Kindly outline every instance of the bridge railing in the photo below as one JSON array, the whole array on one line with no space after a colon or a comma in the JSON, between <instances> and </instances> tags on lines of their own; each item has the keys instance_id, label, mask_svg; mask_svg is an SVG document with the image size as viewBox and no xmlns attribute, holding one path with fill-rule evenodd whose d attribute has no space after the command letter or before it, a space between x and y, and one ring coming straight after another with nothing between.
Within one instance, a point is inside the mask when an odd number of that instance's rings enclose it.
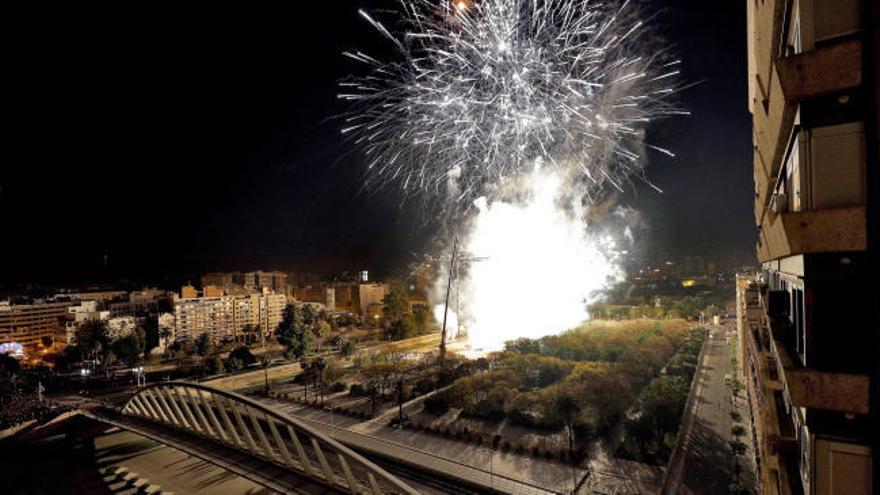
<instances>
[{"instance_id":1,"label":"bridge railing","mask_svg":"<svg viewBox=\"0 0 880 495\"><path fill-rule=\"evenodd\" d=\"M138 391L123 406L121 413L160 423L246 451L255 456L286 467L338 489L354 494L417 494L417 492L381 468L322 433L290 416L273 410L254 400L236 393L187 382L164 382L151 385Z\"/></svg>"}]
</instances>

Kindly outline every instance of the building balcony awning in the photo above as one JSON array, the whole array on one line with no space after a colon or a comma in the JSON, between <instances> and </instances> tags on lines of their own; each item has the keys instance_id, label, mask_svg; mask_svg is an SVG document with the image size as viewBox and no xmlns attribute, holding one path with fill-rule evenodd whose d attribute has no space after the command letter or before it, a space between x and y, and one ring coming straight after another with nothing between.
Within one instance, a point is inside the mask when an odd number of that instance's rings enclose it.
<instances>
[{"instance_id":1,"label":"building balcony awning","mask_svg":"<svg viewBox=\"0 0 880 495\"><path fill-rule=\"evenodd\" d=\"M775 61L776 68L785 99L788 103L796 103L802 100L855 88L861 85L862 62L861 45L860 40L853 40L779 59Z\"/></svg>"},{"instance_id":2,"label":"building balcony awning","mask_svg":"<svg viewBox=\"0 0 880 495\"><path fill-rule=\"evenodd\" d=\"M806 253L862 251L867 249L866 222L866 210L864 206L826 209L811 211L782 213L769 222L765 223L758 240L757 251L760 263L791 256Z\"/></svg>"},{"instance_id":3,"label":"building balcony awning","mask_svg":"<svg viewBox=\"0 0 880 495\"><path fill-rule=\"evenodd\" d=\"M869 375L849 373L828 372L802 367L792 359L784 343L778 340L774 340L774 349L779 363L784 370L780 377L784 381L793 405L804 408L834 411L857 414L868 414L870 401L869 397L870 381Z\"/></svg>"}]
</instances>

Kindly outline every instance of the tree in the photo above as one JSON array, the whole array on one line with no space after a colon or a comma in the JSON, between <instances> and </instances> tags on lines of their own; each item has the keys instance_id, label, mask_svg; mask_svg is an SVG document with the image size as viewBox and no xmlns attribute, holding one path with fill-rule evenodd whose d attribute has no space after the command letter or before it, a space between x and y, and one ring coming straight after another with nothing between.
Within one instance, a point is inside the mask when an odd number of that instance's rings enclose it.
<instances>
[{"instance_id":1,"label":"tree","mask_svg":"<svg viewBox=\"0 0 880 495\"><path fill-rule=\"evenodd\" d=\"M99 356L104 353L109 351L109 336L106 321L94 319L90 319L80 324L76 330L74 336L75 342L81 352L81 360L91 359L97 361Z\"/></svg>"},{"instance_id":2,"label":"tree","mask_svg":"<svg viewBox=\"0 0 880 495\"><path fill-rule=\"evenodd\" d=\"M733 425L731 429L731 433L734 437L738 438L744 435L745 435L746 431L744 427L742 425L736 424L734 425Z\"/></svg>"},{"instance_id":3,"label":"tree","mask_svg":"<svg viewBox=\"0 0 880 495\"><path fill-rule=\"evenodd\" d=\"M323 338L329 335L331 328L330 324L326 321L322 319L317 319L310 327L311 331L318 343L318 351L321 352L321 346L323 342Z\"/></svg>"},{"instance_id":4,"label":"tree","mask_svg":"<svg viewBox=\"0 0 880 495\"><path fill-rule=\"evenodd\" d=\"M398 424L402 425L404 419L402 406L407 397L406 389L418 374L419 369L418 365L406 360L401 354L391 354L386 367L386 374L388 382L394 387L395 397L398 407Z\"/></svg>"},{"instance_id":5,"label":"tree","mask_svg":"<svg viewBox=\"0 0 880 495\"><path fill-rule=\"evenodd\" d=\"M261 326L258 324L245 324L242 328L242 333L243 339L246 344L252 344L256 342L261 333Z\"/></svg>"},{"instance_id":6,"label":"tree","mask_svg":"<svg viewBox=\"0 0 880 495\"><path fill-rule=\"evenodd\" d=\"M386 319L392 322L398 321L404 318L409 312L409 298L403 285L399 283L394 283L387 294L383 297L383 314Z\"/></svg>"},{"instance_id":7,"label":"tree","mask_svg":"<svg viewBox=\"0 0 880 495\"><path fill-rule=\"evenodd\" d=\"M146 347L145 331L138 329L128 335L118 339L110 346L116 357L126 365L130 367L134 367L140 364Z\"/></svg>"},{"instance_id":8,"label":"tree","mask_svg":"<svg viewBox=\"0 0 880 495\"><path fill-rule=\"evenodd\" d=\"M733 378L730 382L729 386L735 398L738 398L739 394L742 389L742 384L737 378Z\"/></svg>"},{"instance_id":9,"label":"tree","mask_svg":"<svg viewBox=\"0 0 880 495\"><path fill-rule=\"evenodd\" d=\"M303 323L308 326L313 325L319 318L319 313L312 305L308 304L304 304L301 311Z\"/></svg>"},{"instance_id":10,"label":"tree","mask_svg":"<svg viewBox=\"0 0 880 495\"><path fill-rule=\"evenodd\" d=\"M294 360L300 360L311 353L314 336L305 323L304 312L292 303L286 306L283 312L283 318L277 329L277 339L281 344L286 346L285 357ZM308 308L307 304L304 308Z\"/></svg>"},{"instance_id":11,"label":"tree","mask_svg":"<svg viewBox=\"0 0 880 495\"><path fill-rule=\"evenodd\" d=\"M389 336L395 340L399 340L413 337L417 335L418 331L411 318L404 317L392 321L389 327Z\"/></svg>"},{"instance_id":12,"label":"tree","mask_svg":"<svg viewBox=\"0 0 880 495\"><path fill-rule=\"evenodd\" d=\"M573 444L574 436L573 429L575 418L579 416L581 412L581 406L570 393L563 389L557 395L554 402L554 408L560 416L567 429L568 437L569 458L574 462L573 449Z\"/></svg>"},{"instance_id":13,"label":"tree","mask_svg":"<svg viewBox=\"0 0 880 495\"><path fill-rule=\"evenodd\" d=\"M729 443L732 451L736 455L742 455L746 450L746 444L738 440Z\"/></svg>"},{"instance_id":14,"label":"tree","mask_svg":"<svg viewBox=\"0 0 880 495\"><path fill-rule=\"evenodd\" d=\"M331 385L342 376L343 370L337 359L326 359L319 357L313 361L315 372L315 376L321 395L321 404L324 404L324 393L327 389L328 385Z\"/></svg>"},{"instance_id":15,"label":"tree","mask_svg":"<svg viewBox=\"0 0 880 495\"><path fill-rule=\"evenodd\" d=\"M350 339L346 339L348 338L342 340L338 346L339 353L343 358L347 358L351 356L354 352L355 347L354 342Z\"/></svg>"},{"instance_id":16,"label":"tree","mask_svg":"<svg viewBox=\"0 0 880 495\"><path fill-rule=\"evenodd\" d=\"M196 354L203 358L209 355L213 352L213 342L210 335L207 333L203 333L198 336L195 342L195 350Z\"/></svg>"},{"instance_id":17,"label":"tree","mask_svg":"<svg viewBox=\"0 0 880 495\"><path fill-rule=\"evenodd\" d=\"M159 336L162 340L164 342L165 354L167 356L169 355L170 345L170 340L173 334L170 328L161 328L159 331Z\"/></svg>"},{"instance_id":18,"label":"tree","mask_svg":"<svg viewBox=\"0 0 880 495\"><path fill-rule=\"evenodd\" d=\"M387 370L383 364L373 363L364 367L361 371L364 381L365 391L370 400L371 408L371 415L375 416L377 400L381 396L384 389L384 384L388 377Z\"/></svg>"},{"instance_id":19,"label":"tree","mask_svg":"<svg viewBox=\"0 0 880 495\"><path fill-rule=\"evenodd\" d=\"M16 373L20 370L20 365L18 360L7 354L3 353L4 354L0 354L0 376L10 376Z\"/></svg>"},{"instance_id":20,"label":"tree","mask_svg":"<svg viewBox=\"0 0 880 495\"><path fill-rule=\"evenodd\" d=\"M145 345L144 353L148 353L153 349L159 346L160 340L160 333L158 323L158 318L154 316L149 316L144 319L144 323L142 327L144 333Z\"/></svg>"},{"instance_id":21,"label":"tree","mask_svg":"<svg viewBox=\"0 0 880 495\"><path fill-rule=\"evenodd\" d=\"M230 369L238 370L257 362L256 358L247 346L241 346L230 352L228 359ZM233 366L233 360L237 360L240 364L237 366Z\"/></svg>"},{"instance_id":22,"label":"tree","mask_svg":"<svg viewBox=\"0 0 880 495\"><path fill-rule=\"evenodd\" d=\"M429 311L422 309L418 309L412 313L411 317L417 334L421 335L429 333L437 326L433 316Z\"/></svg>"},{"instance_id":23,"label":"tree","mask_svg":"<svg viewBox=\"0 0 880 495\"><path fill-rule=\"evenodd\" d=\"M539 341L526 338L519 338L515 340L505 342L505 351L514 352L521 354L540 354L540 343Z\"/></svg>"},{"instance_id":24,"label":"tree","mask_svg":"<svg viewBox=\"0 0 880 495\"><path fill-rule=\"evenodd\" d=\"M209 374L214 375L221 374L225 372L225 367L223 362L219 356L214 356L213 359L209 360L206 367Z\"/></svg>"},{"instance_id":25,"label":"tree","mask_svg":"<svg viewBox=\"0 0 880 495\"><path fill-rule=\"evenodd\" d=\"M110 339L106 320L89 319L81 324L75 333L75 340L81 352L80 358L84 360L89 359L95 362L100 362L105 372L109 374L108 366L115 361L115 356L111 349Z\"/></svg>"},{"instance_id":26,"label":"tree","mask_svg":"<svg viewBox=\"0 0 880 495\"><path fill-rule=\"evenodd\" d=\"M243 369L245 365L243 361L239 358L235 357L229 357L226 361L225 366L228 370L233 371L237 371Z\"/></svg>"},{"instance_id":27,"label":"tree","mask_svg":"<svg viewBox=\"0 0 880 495\"><path fill-rule=\"evenodd\" d=\"M53 344L53 338L50 336L45 336L41 337L41 343L44 348L51 348Z\"/></svg>"},{"instance_id":28,"label":"tree","mask_svg":"<svg viewBox=\"0 0 880 495\"><path fill-rule=\"evenodd\" d=\"M324 394L325 371L328 365L326 360L322 355L313 360L310 364L312 371L312 377L313 377L316 390L316 396L320 393L320 403L323 404Z\"/></svg>"},{"instance_id":29,"label":"tree","mask_svg":"<svg viewBox=\"0 0 880 495\"><path fill-rule=\"evenodd\" d=\"M268 367L271 363L271 358L268 353L269 352L265 352L259 356L259 360L264 370L264 392L267 396L269 392Z\"/></svg>"},{"instance_id":30,"label":"tree","mask_svg":"<svg viewBox=\"0 0 880 495\"><path fill-rule=\"evenodd\" d=\"M651 381L640 394L639 403L642 414L652 427L655 434L655 440L660 444L666 435L677 430L688 393L688 386L681 378L664 376Z\"/></svg>"}]
</instances>

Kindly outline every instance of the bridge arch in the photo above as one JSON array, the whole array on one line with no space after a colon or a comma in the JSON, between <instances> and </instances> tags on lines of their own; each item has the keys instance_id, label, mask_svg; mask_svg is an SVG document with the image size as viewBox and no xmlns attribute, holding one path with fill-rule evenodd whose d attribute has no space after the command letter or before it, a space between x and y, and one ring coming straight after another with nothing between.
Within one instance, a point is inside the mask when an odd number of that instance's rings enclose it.
<instances>
[{"instance_id":1,"label":"bridge arch","mask_svg":"<svg viewBox=\"0 0 880 495\"><path fill-rule=\"evenodd\" d=\"M139 390L129 398L121 408L122 414L161 424L245 451L254 456L283 466L318 482L354 495L408 494L413 495L419 493L378 466L321 432L297 419L240 394L190 382L171 381L153 384Z\"/></svg>"}]
</instances>

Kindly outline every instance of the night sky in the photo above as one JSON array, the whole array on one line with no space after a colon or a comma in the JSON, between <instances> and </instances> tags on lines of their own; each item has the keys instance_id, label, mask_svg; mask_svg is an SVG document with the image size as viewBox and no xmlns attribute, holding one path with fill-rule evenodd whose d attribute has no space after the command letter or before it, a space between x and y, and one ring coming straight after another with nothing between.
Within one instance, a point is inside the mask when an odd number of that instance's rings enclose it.
<instances>
[{"instance_id":1,"label":"night sky","mask_svg":"<svg viewBox=\"0 0 880 495\"><path fill-rule=\"evenodd\" d=\"M390 195L360 194L361 166L357 153L339 139L341 104L336 98L336 82L354 68L339 52L353 47L379 49L383 41L357 14L357 8L386 4L375 0L310 2L300 11L179 7L121 5L5 12L3 23L8 52L4 65L7 122L5 156L0 167L0 287L23 282L72 283L107 281L122 277L144 282L184 279L205 270L267 269L308 270L368 269L391 274L423 249L431 230ZM640 211L648 227L639 241L647 254L660 258L702 254L708 259L750 261L753 257L751 146L746 83L745 6L740 2L654 1L645 4L683 56L685 82L698 83L680 95L681 105L693 111L692 117L665 121L650 130L651 140L678 153L674 160L652 155L648 175L665 193L639 186L622 200Z\"/></svg>"}]
</instances>

